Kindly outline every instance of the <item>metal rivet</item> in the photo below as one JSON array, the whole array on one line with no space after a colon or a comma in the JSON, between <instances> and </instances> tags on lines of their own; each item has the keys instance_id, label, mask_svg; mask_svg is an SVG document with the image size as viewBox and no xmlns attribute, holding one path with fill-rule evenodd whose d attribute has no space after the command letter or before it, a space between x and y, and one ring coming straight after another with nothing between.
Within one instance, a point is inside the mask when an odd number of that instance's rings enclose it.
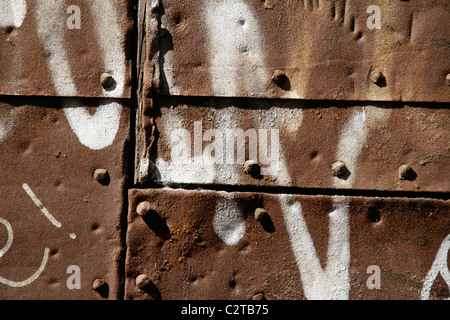
<instances>
[{"instance_id":1,"label":"metal rivet","mask_svg":"<svg viewBox=\"0 0 450 320\"><path fill-rule=\"evenodd\" d=\"M450 86L450 73L448 74L447 74L446 78L446 82L447 86Z\"/></svg>"},{"instance_id":2,"label":"metal rivet","mask_svg":"<svg viewBox=\"0 0 450 320\"><path fill-rule=\"evenodd\" d=\"M114 85L115 81L113 77L108 73L102 73L100 77L100 82L103 88L108 89L112 87Z\"/></svg>"},{"instance_id":3,"label":"metal rivet","mask_svg":"<svg viewBox=\"0 0 450 320\"><path fill-rule=\"evenodd\" d=\"M92 288L96 291L101 291L104 287L105 289L106 283L107 282L103 279L96 279L93 281Z\"/></svg>"},{"instance_id":4,"label":"metal rivet","mask_svg":"<svg viewBox=\"0 0 450 320\"><path fill-rule=\"evenodd\" d=\"M244 172L247 174L251 175L255 175L260 173L260 168L256 160L247 160L244 165Z\"/></svg>"},{"instance_id":5,"label":"metal rivet","mask_svg":"<svg viewBox=\"0 0 450 320\"><path fill-rule=\"evenodd\" d=\"M272 78L271 78L274 83L278 84L282 84L287 78L287 77L284 71L278 69L274 71Z\"/></svg>"},{"instance_id":6,"label":"metal rivet","mask_svg":"<svg viewBox=\"0 0 450 320\"><path fill-rule=\"evenodd\" d=\"M152 209L152 207L150 203L146 201L140 202L136 209L136 213L141 216L146 216Z\"/></svg>"},{"instance_id":7,"label":"metal rivet","mask_svg":"<svg viewBox=\"0 0 450 320\"><path fill-rule=\"evenodd\" d=\"M107 283L104 279L95 279L92 284L92 288L103 298L108 298L109 294L109 287Z\"/></svg>"},{"instance_id":8,"label":"metal rivet","mask_svg":"<svg viewBox=\"0 0 450 320\"><path fill-rule=\"evenodd\" d=\"M265 209L261 208L257 208L255 211L254 216L257 221L261 221L268 216L268 213Z\"/></svg>"},{"instance_id":9,"label":"metal rivet","mask_svg":"<svg viewBox=\"0 0 450 320\"><path fill-rule=\"evenodd\" d=\"M333 163L331 167L333 176L340 177L345 175L348 171L347 167L346 166L343 162L339 161L337 161Z\"/></svg>"},{"instance_id":10,"label":"metal rivet","mask_svg":"<svg viewBox=\"0 0 450 320\"><path fill-rule=\"evenodd\" d=\"M254 294L251 298L251 300L266 300L265 295L264 297L264 293L258 293Z\"/></svg>"},{"instance_id":11,"label":"metal rivet","mask_svg":"<svg viewBox=\"0 0 450 320\"><path fill-rule=\"evenodd\" d=\"M136 286L140 289L144 289L148 287L149 287L152 282L151 281L148 277L148 276L144 274L140 274L136 279Z\"/></svg>"},{"instance_id":12,"label":"metal rivet","mask_svg":"<svg viewBox=\"0 0 450 320\"><path fill-rule=\"evenodd\" d=\"M376 69L377 70L373 70L370 75L370 81L379 86L385 86L385 78L382 72L381 71Z\"/></svg>"},{"instance_id":13,"label":"metal rivet","mask_svg":"<svg viewBox=\"0 0 450 320\"><path fill-rule=\"evenodd\" d=\"M104 169L96 169L93 175L96 180L101 183L103 182L107 182L109 179L109 174L108 170Z\"/></svg>"},{"instance_id":14,"label":"metal rivet","mask_svg":"<svg viewBox=\"0 0 450 320\"><path fill-rule=\"evenodd\" d=\"M400 180L407 180L411 181L416 179L417 175L411 167L407 164L403 164L399 167L398 174L399 172L399 176L398 176Z\"/></svg>"}]
</instances>

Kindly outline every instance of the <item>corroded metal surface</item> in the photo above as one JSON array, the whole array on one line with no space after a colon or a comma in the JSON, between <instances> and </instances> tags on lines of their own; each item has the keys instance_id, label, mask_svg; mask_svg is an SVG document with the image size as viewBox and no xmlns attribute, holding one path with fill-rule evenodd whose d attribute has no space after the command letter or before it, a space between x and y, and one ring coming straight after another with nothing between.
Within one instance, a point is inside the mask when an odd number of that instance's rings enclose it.
<instances>
[{"instance_id":1,"label":"corroded metal surface","mask_svg":"<svg viewBox=\"0 0 450 320\"><path fill-rule=\"evenodd\" d=\"M289 100L214 99L198 98L160 98L158 102L158 109L156 121L158 130L157 145L152 154L156 167L153 172L153 178L165 184L217 184L236 185L289 186L308 188L362 189L369 190L449 192L450 188L449 180L450 150L448 121L450 110L445 108L429 108L425 105L401 105L382 103L367 105L356 105L328 102L296 102ZM255 160L264 171L255 175L245 173L245 160ZM332 166L337 162L342 162L345 170L340 173L333 172ZM409 173L402 172L402 166L410 166Z\"/></svg>"},{"instance_id":2,"label":"corroded metal surface","mask_svg":"<svg viewBox=\"0 0 450 320\"><path fill-rule=\"evenodd\" d=\"M197 96L226 96L344 100L423 101L449 101L450 93L446 78L449 72L450 51L449 47L450 35L449 8L447 0L435 0L424 3L415 1L347 0L326 1L306 0L279 1L275 0L234 0L218 2L214 0L191 1L162 0L159 52L161 65L160 84L161 92L174 95Z\"/></svg>"},{"instance_id":3,"label":"corroded metal surface","mask_svg":"<svg viewBox=\"0 0 450 320\"><path fill-rule=\"evenodd\" d=\"M7 1L1 6L0 21L0 95L27 95L97 97L130 97L131 61L129 54L129 35L132 25L132 15L131 4L125 0L102 1L49 1L45 0L33 1L18 0L20 1ZM105 73L111 74L113 80L105 86L101 76Z\"/></svg>"},{"instance_id":4,"label":"corroded metal surface","mask_svg":"<svg viewBox=\"0 0 450 320\"><path fill-rule=\"evenodd\" d=\"M440 271L445 277L448 250L450 246L450 221L448 201L421 199L307 196L279 194L235 193L163 189L159 190L130 190L127 243L126 286L125 299L246 299L262 297L273 299L395 299L448 298L448 286L440 275ZM373 278L378 267L379 279ZM254 216L259 211L258 220Z\"/></svg>"},{"instance_id":5,"label":"corroded metal surface","mask_svg":"<svg viewBox=\"0 0 450 320\"><path fill-rule=\"evenodd\" d=\"M124 186L126 175L126 149L129 136L129 106L120 101L45 99L9 97L0 99L0 195L1 199L0 218L0 299L119 299L122 291L120 265L123 255L123 245L121 236ZM93 288L95 279L102 279L106 282L97 293Z\"/></svg>"}]
</instances>

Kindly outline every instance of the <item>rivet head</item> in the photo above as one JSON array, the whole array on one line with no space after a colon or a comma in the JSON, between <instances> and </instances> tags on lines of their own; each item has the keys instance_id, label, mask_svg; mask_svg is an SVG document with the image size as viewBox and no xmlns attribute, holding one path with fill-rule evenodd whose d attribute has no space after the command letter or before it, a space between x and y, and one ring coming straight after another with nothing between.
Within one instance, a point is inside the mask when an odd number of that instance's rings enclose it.
<instances>
[{"instance_id":1,"label":"rivet head","mask_svg":"<svg viewBox=\"0 0 450 320\"><path fill-rule=\"evenodd\" d=\"M450 73L448 74L447 74L446 78L446 82L447 86L450 86Z\"/></svg>"},{"instance_id":2,"label":"rivet head","mask_svg":"<svg viewBox=\"0 0 450 320\"><path fill-rule=\"evenodd\" d=\"M101 291L106 285L106 281L103 279L95 279L92 284L92 288L96 291Z\"/></svg>"},{"instance_id":3,"label":"rivet head","mask_svg":"<svg viewBox=\"0 0 450 320\"><path fill-rule=\"evenodd\" d=\"M346 166L343 162L339 161L337 161L332 164L331 168L333 176L337 177L341 177L345 175L348 171L347 167Z\"/></svg>"},{"instance_id":4,"label":"rivet head","mask_svg":"<svg viewBox=\"0 0 450 320\"><path fill-rule=\"evenodd\" d=\"M260 168L256 160L247 160L244 165L244 172L247 174L251 175L255 175L260 173Z\"/></svg>"},{"instance_id":5,"label":"rivet head","mask_svg":"<svg viewBox=\"0 0 450 320\"><path fill-rule=\"evenodd\" d=\"M264 297L264 293L258 293L254 294L251 298L251 300L266 300L265 295Z\"/></svg>"},{"instance_id":6,"label":"rivet head","mask_svg":"<svg viewBox=\"0 0 450 320\"><path fill-rule=\"evenodd\" d=\"M103 298L108 298L109 294L109 287L107 283L104 279L95 279L92 284L92 288Z\"/></svg>"},{"instance_id":7,"label":"rivet head","mask_svg":"<svg viewBox=\"0 0 450 320\"><path fill-rule=\"evenodd\" d=\"M114 86L115 81L111 74L107 73L102 73L100 77L100 82L103 88L108 89Z\"/></svg>"},{"instance_id":8,"label":"rivet head","mask_svg":"<svg viewBox=\"0 0 450 320\"><path fill-rule=\"evenodd\" d=\"M398 178L401 180L405 180L414 181L417 176L417 175L410 165L406 164L403 164L399 167L398 172Z\"/></svg>"},{"instance_id":9,"label":"rivet head","mask_svg":"<svg viewBox=\"0 0 450 320\"><path fill-rule=\"evenodd\" d=\"M144 201L140 203L139 204L136 209L136 213L141 216L145 216L152 210L152 206L149 202L145 201Z\"/></svg>"},{"instance_id":10,"label":"rivet head","mask_svg":"<svg viewBox=\"0 0 450 320\"><path fill-rule=\"evenodd\" d=\"M287 77L284 71L278 69L276 70L275 70L271 78L274 83L279 84L283 83L283 81L285 81Z\"/></svg>"},{"instance_id":11,"label":"rivet head","mask_svg":"<svg viewBox=\"0 0 450 320\"><path fill-rule=\"evenodd\" d=\"M136 279L136 286L140 289L144 289L148 287L149 287L152 282L151 281L148 277L148 276L144 274L140 274Z\"/></svg>"},{"instance_id":12,"label":"rivet head","mask_svg":"<svg viewBox=\"0 0 450 320\"><path fill-rule=\"evenodd\" d=\"M110 177L109 178L109 173L107 169L96 169L93 175L96 180L101 183L107 182L108 181Z\"/></svg>"},{"instance_id":13,"label":"rivet head","mask_svg":"<svg viewBox=\"0 0 450 320\"><path fill-rule=\"evenodd\" d=\"M261 221L265 219L268 215L268 212L263 208L257 208L255 211L254 216L257 221Z\"/></svg>"},{"instance_id":14,"label":"rivet head","mask_svg":"<svg viewBox=\"0 0 450 320\"><path fill-rule=\"evenodd\" d=\"M380 70L376 69L377 70L373 70L370 75L370 81L375 84L379 86L384 86L385 78L383 74Z\"/></svg>"}]
</instances>

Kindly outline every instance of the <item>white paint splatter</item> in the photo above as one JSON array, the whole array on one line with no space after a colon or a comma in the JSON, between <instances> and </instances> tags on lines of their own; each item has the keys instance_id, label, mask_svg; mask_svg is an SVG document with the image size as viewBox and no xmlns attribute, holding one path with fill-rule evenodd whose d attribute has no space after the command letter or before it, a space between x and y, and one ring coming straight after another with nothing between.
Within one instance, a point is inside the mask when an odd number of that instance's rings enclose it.
<instances>
[{"instance_id":1,"label":"white paint splatter","mask_svg":"<svg viewBox=\"0 0 450 320\"><path fill-rule=\"evenodd\" d=\"M241 0L229 0L215 1L205 0L204 2L206 13L206 22L208 27L210 64L210 70L212 85L215 95L222 96L234 96L239 92L245 92L251 96L256 95L265 90L270 77L266 69L264 55L264 49L262 45L261 36L258 20L246 3Z\"/></svg>"},{"instance_id":2,"label":"white paint splatter","mask_svg":"<svg viewBox=\"0 0 450 320\"><path fill-rule=\"evenodd\" d=\"M6 228L8 234L8 238L6 243L2 249L0 251L0 258L8 251L12 243L13 239L13 230L10 223L6 220L0 217L0 224L3 224Z\"/></svg>"},{"instance_id":3,"label":"white paint splatter","mask_svg":"<svg viewBox=\"0 0 450 320\"><path fill-rule=\"evenodd\" d=\"M38 0L37 5L37 11L38 33L48 54L47 62L57 94L61 96L77 96L77 88L73 81L64 41L65 19L65 1L52 2L45 0ZM111 100L103 101L92 117L83 106L81 100L75 99L68 99L63 102L64 106L64 111L70 125L82 144L93 150L100 150L112 144L119 128L122 106L117 102ZM106 70L113 74L117 83L115 89L109 92L105 91L104 96L121 95L124 87L125 71L125 60L121 48L121 35L117 25L117 14L111 3L107 1L101 5L97 2L91 6L95 13L100 8L107 11L94 15L99 21L95 21ZM105 23L100 28L99 23Z\"/></svg>"},{"instance_id":4,"label":"white paint splatter","mask_svg":"<svg viewBox=\"0 0 450 320\"><path fill-rule=\"evenodd\" d=\"M111 100L102 100L92 116L82 105L82 102L77 99L67 99L64 103L65 107L64 112L71 127L81 143L92 150L100 150L111 145L114 141L119 128L120 118L122 109L122 105L118 102Z\"/></svg>"},{"instance_id":5,"label":"white paint splatter","mask_svg":"<svg viewBox=\"0 0 450 320\"><path fill-rule=\"evenodd\" d=\"M450 248L450 234L445 237L440 247L433 263L424 281L421 293L421 300L428 300L429 298L432 287L439 273L450 288L450 273L449 268L447 263L447 259Z\"/></svg>"},{"instance_id":6,"label":"white paint splatter","mask_svg":"<svg viewBox=\"0 0 450 320\"><path fill-rule=\"evenodd\" d=\"M218 192L218 195L216 207L216 212L213 221L213 226L216 233L227 245L232 246L237 244L241 240L245 233L245 222L242 213L242 209L238 205L233 194L222 192Z\"/></svg>"},{"instance_id":7,"label":"white paint splatter","mask_svg":"<svg viewBox=\"0 0 450 320\"><path fill-rule=\"evenodd\" d=\"M40 266L38 269L32 276L25 280L21 281L12 281L4 278L0 276L0 283L1 283L8 286L17 288L19 287L23 287L28 285L35 281L41 274L44 270L46 266L48 260L50 249L45 247L44 251L44 255Z\"/></svg>"},{"instance_id":8,"label":"white paint splatter","mask_svg":"<svg viewBox=\"0 0 450 320\"><path fill-rule=\"evenodd\" d=\"M59 228L62 226L60 222L55 219L43 205L31 189L25 182L22 186L25 191L29 196L35 204L49 221L56 227Z\"/></svg>"},{"instance_id":9,"label":"white paint splatter","mask_svg":"<svg viewBox=\"0 0 450 320\"><path fill-rule=\"evenodd\" d=\"M349 214L348 203L345 197L334 197L334 210L329 213L329 230L330 234L327 257L328 261L324 271L322 268L304 218L301 205L294 197L287 195L280 195L280 202L293 251L298 265L302 280L303 288L306 298L312 300L341 300L349 298L350 281L349 272L350 256L349 231Z\"/></svg>"},{"instance_id":10,"label":"white paint splatter","mask_svg":"<svg viewBox=\"0 0 450 320\"><path fill-rule=\"evenodd\" d=\"M27 12L26 7L26 0L2 0L0 3L0 27L15 27L17 28L21 26L25 17Z\"/></svg>"}]
</instances>

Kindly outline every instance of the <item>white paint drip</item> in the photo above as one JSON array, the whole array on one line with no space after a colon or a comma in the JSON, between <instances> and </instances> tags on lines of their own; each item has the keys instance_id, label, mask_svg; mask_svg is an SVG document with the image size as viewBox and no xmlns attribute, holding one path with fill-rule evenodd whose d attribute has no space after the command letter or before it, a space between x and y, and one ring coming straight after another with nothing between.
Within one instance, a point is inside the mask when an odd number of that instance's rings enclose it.
<instances>
[{"instance_id":1,"label":"white paint drip","mask_svg":"<svg viewBox=\"0 0 450 320\"><path fill-rule=\"evenodd\" d=\"M10 223L6 220L0 217L0 224L3 224L6 228L8 234L8 238L6 243L2 249L0 251L0 258L8 251L12 243L13 239L13 230Z\"/></svg>"},{"instance_id":2,"label":"white paint drip","mask_svg":"<svg viewBox=\"0 0 450 320\"><path fill-rule=\"evenodd\" d=\"M383 122L389 115L389 111L374 107L368 106L354 112L342 130L339 140L336 157L336 160L343 162L351 173L346 180L342 179L338 177L334 177L333 185L337 188L349 188L353 186L356 177L355 173L359 156L366 146L369 133L369 130L372 129Z\"/></svg>"},{"instance_id":3,"label":"white paint drip","mask_svg":"<svg viewBox=\"0 0 450 320\"><path fill-rule=\"evenodd\" d=\"M215 95L222 96L235 96L241 90L252 96L264 91L270 78L266 69L260 30L258 20L245 2L241 0L229 0L215 1L205 0L204 2L206 13L206 22L208 27L210 64L210 70L212 85Z\"/></svg>"},{"instance_id":4,"label":"white paint drip","mask_svg":"<svg viewBox=\"0 0 450 320\"><path fill-rule=\"evenodd\" d=\"M118 132L122 107L120 103L112 100L102 100L92 116L82 105L82 102L77 99L69 99L64 102L65 107L64 112L71 127L81 143L92 150L100 150L113 144L117 133Z\"/></svg>"},{"instance_id":5,"label":"white paint drip","mask_svg":"<svg viewBox=\"0 0 450 320\"><path fill-rule=\"evenodd\" d=\"M242 214L242 210L237 204L233 194L222 192L218 192L218 195L216 207L216 212L213 221L213 226L216 233L227 245L232 246L237 244L241 240L245 233L245 222Z\"/></svg>"},{"instance_id":6,"label":"white paint drip","mask_svg":"<svg viewBox=\"0 0 450 320\"><path fill-rule=\"evenodd\" d=\"M126 70L126 60L122 45L125 41L120 26L118 13L113 1L97 0L91 0L91 7L92 15L95 17L94 22L96 30L97 39L103 56L104 72L110 73L116 82L116 87L112 90L103 90L103 95L106 97L121 97L124 91Z\"/></svg>"},{"instance_id":7,"label":"white paint drip","mask_svg":"<svg viewBox=\"0 0 450 320\"><path fill-rule=\"evenodd\" d=\"M50 249L45 247L44 251L44 255L40 266L38 269L32 276L25 280L21 281L12 281L4 278L0 276L0 283L1 283L8 286L17 288L19 287L23 287L28 285L35 281L41 274L44 270L46 266L48 260Z\"/></svg>"},{"instance_id":8,"label":"white paint drip","mask_svg":"<svg viewBox=\"0 0 450 320\"><path fill-rule=\"evenodd\" d=\"M25 191L29 196L35 204L49 221L56 227L59 228L62 226L61 223L54 218L43 205L31 189L25 182L22 186Z\"/></svg>"},{"instance_id":9,"label":"white paint drip","mask_svg":"<svg viewBox=\"0 0 450 320\"><path fill-rule=\"evenodd\" d=\"M0 27L20 27L22 24L27 12L26 5L26 0L2 0L0 3Z\"/></svg>"},{"instance_id":10,"label":"white paint drip","mask_svg":"<svg viewBox=\"0 0 450 320\"><path fill-rule=\"evenodd\" d=\"M287 195L280 195L280 202L286 225L290 238L291 244L301 275L304 292L307 299L314 300L340 300L349 298L350 281L349 272L350 256L349 231L349 213L348 204L344 197L335 197L335 209L329 213L329 230L330 234L327 257L328 259L326 267L324 271L322 268L304 218L301 205L294 197Z\"/></svg>"},{"instance_id":11,"label":"white paint drip","mask_svg":"<svg viewBox=\"0 0 450 320\"><path fill-rule=\"evenodd\" d=\"M421 293L421 300L428 300L429 298L432 287L439 273L450 288L450 273L449 268L447 263L447 259L450 248L450 234L445 237L440 247L433 263L424 281Z\"/></svg>"},{"instance_id":12,"label":"white paint drip","mask_svg":"<svg viewBox=\"0 0 450 320\"><path fill-rule=\"evenodd\" d=\"M65 16L65 1L52 2L45 0L38 0L37 8L38 33L48 54L48 66L57 94L61 96L77 96L77 87L72 79L71 69L67 57L67 51L64 44ZM99 106L94 115L90 115L84 107L81 101L77 99L69 99L64 101L64 111L70 125L82 144L93 150L100 150L112 144L119 128L122 107L119 102L105 101ZM117 84L116 89L104 95L122 94L123 90L125 73L125 59L121 53L119 30L117 25L117 15L110 2L102 4L96 3L93 7L99 6L108 12L95 15L96 18L107 24L108 28L103 25L102 27L109 32L111 31L111 35L105 35L103 31L98 35L105 62L105 67L109 72L114 74ZM108 48L116 52L108 53ZM102 17L111 14L108 18Z\"/></svg>"}]
</instances>

